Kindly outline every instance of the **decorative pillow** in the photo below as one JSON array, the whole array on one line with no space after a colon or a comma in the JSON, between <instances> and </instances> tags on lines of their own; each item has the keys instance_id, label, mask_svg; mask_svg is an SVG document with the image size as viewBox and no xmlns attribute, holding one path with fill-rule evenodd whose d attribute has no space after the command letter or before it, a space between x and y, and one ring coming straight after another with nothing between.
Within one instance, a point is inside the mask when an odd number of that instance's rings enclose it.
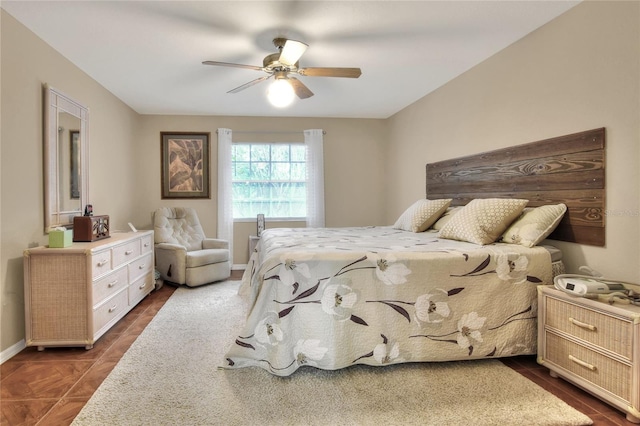
<instances>
[{"instance_id":1,"label":"decorative pillow","mask_svg":"<svg viewBox=\"0 0 640 426\"><path fill-rule=\"evenodd\" d=\"M447 208L443 215L433 224L431 228L437 231L440 231L445 224L453 217L453 215L460 211L463 207L464 206L458 206L454 207L451 207Z\"/></svg>"},{"instance_id":2,"label":"decorative pillow","mask_svg":"<svg viewBox=\"0 0 640 426\"><path fill-rule=\"evenodd\" d=\"M481 245L493 243L520 214L529 200L519 199L504 199L492 198L490 199L474 199L452 217L440 231L440 237L450 239L465 241Z\"/></svg>"},{"instance_id":3,"label":"decorative pillow","mask_svg":"<svg viewBox=\"0 0 640 426\"><path fill-rule=\"evenodd\" d=\"M566 204L558 204L556 205L546 205L534 208L526 208L517 220L511 224L508 228L502 235L502 242L522 245L528 247L532 247L538 244L554 231L561 220L567 209Z\"/></svg>"},{"instance_id":4,"label":"decorative pillow","mask_svg":"<svg viewBox=\"0 0 640 426\"><path fill-rule=\"evenodd\" d=\"M417 201L412 205L401 215L393 226L393 228L413 232L423 232L433 224L444 212L449 206L451 199L442 199L434 200L422 199Z\"/></svg>"}]
</instances>

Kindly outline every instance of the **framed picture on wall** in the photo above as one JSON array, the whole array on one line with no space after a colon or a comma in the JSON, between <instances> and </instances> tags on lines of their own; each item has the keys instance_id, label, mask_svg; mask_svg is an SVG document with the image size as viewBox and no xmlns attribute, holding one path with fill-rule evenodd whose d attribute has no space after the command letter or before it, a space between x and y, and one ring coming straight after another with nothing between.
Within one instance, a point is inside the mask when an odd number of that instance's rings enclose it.
<instances>
[{"instance_id":1,"label":"framed picture on wall","mask_svg":"<svg viewBox=\"0 0 640 426\"><path fill-rule=\"evenodd\" d=\"M161 132L161 177L162 199L191 198L189 199L210 198L210 133L178 132Z\"/></svg>"}]
</instances>

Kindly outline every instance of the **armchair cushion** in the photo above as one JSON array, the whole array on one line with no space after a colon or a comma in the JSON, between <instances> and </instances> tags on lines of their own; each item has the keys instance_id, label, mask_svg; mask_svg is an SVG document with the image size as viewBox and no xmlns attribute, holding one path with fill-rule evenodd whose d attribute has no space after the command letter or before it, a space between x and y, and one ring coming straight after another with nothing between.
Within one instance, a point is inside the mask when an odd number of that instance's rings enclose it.
<instances>
[{"instance_id":1,"label":"armchair cushion","mask_svg":"<svg viewBox=\"0 0 640 426\"><path fill-rule=\"evenodd\" d=\"M194 268L210 264L223 262L227 262L229 259L229 251L222 249L205 249L197 251L188 252L186 258L186 268Z\"/></svg>"}]
</instances>

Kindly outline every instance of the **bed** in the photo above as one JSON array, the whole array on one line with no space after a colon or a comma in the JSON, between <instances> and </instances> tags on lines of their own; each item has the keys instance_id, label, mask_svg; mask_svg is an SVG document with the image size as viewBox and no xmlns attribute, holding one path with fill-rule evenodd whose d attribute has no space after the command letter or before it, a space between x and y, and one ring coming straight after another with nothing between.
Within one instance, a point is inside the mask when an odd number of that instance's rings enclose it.
<instances>
[{"instance_id":1,"label":"bed","mask_svg":"<svg viewBox=\"0 0 640 426\"><path fill-rule=\"evenodd\" d=\"M575 196L576 189L551 185L550 193L536 187L534 197L517 198L531 191L530 185L523 185L525 192L511 191L507 194L483 193L481 198L473 198L464 177L478 175L446 171L446 166L459 169L463 162L467 169L473 162L467 157L461 162L433 163L427 166L427 198L410 205L393 226L271 229L264 232L244 274L239 294L247 298L249 310L245 323L225 357L224 368L260 367L277 376L288 376L304 365L333 371L358 364L380 366L408 362L431 362L503 357L536 353L536 294L538 285L552 283L553 275L564 272L559 250L541 244L550 235L570 235L564 239L590 243L596 234L604 236L604 221L598 221L598 207L590 195L582 201ZM536 164L573 163L573 153L544 152L551 160L545 162L534 144L550 144L547 140L520 146L515 152L535 152ZM593 161L585 160L584 143L575 143L582 166L565 168L565 173L575 173L585 167L591 172ZM561 137L592 140L595 131L604 149L604 129ZM490 230L477 226L484 220L501 214L500 225ZM497 161L504 170L508 161L521 163L529 161L511 150L507 161ZM546 223L534 239L530 231L531 218ZM463 194L447 192L449 178L458 181L452 188L464 188ZM576 179L562 177L561 181L577 185ZM476 162L486 162L486 153L477 156ZM544 167L538 167L535 172L542 177ZM591 214L580 213L586 207ZM490 188L486 181L481 188ZM548 170L556 173L555 165Z\"/></svg>"}]
</instances>

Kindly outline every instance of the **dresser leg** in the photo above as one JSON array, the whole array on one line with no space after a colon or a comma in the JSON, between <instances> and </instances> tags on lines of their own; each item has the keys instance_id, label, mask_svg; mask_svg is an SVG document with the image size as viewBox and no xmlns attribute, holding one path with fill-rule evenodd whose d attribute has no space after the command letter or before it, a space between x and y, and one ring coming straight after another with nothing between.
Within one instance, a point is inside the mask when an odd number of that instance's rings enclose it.
<instances>
[{"instance_id":1,"label":"dresser leg","mask_svg":"<svg viewBox=\"0 0 640 426\"><path fill-rule=\"evenodd\" d=\"M86 345L85 348L87 350L89 350L93 348L93 345Z\"/></svg>"},{"instance_id":2,"label":"dresser leg","mask_svg":"<svg viewBox=\"0 0 640 426\"><path fill-rule=\"evenodd\" d=\"M637 424L640 424L640 418L633 415L629 413L627 413L626 418L629 422Z\"/></svg>"},{"instance_id":3,"label":"dresser leg","mask_svg":"<svg viewBox=\"0 0 640 426\"><path fill-rule=\"evenodd\" d=\"M553 378L558 378L559 376L555 371L551 370L549 370L549 375Z\"/></svg>"}]
</instances>

